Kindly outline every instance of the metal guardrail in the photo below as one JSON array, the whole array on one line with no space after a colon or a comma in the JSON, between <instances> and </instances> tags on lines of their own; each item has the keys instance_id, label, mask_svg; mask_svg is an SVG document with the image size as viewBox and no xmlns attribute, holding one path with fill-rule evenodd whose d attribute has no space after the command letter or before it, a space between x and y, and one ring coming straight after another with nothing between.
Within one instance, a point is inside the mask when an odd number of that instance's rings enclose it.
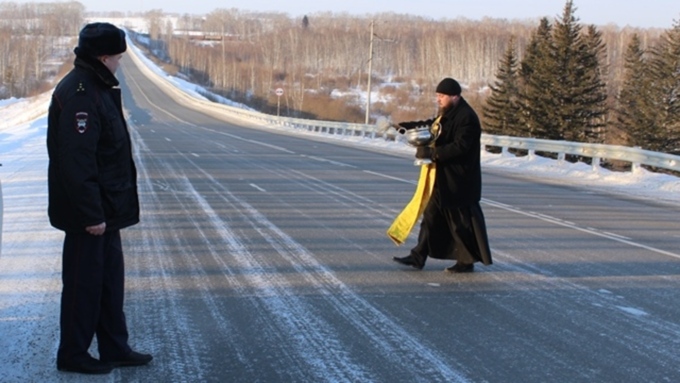
<instances>
[{"instance_id":1,"label":"metal guardrail","mask_svg":"<svg viewBox=\"0 0 680 383\"><path fill-rule=\"evenodd\" d=\"M380 129L375 125L313 120L274 116L196 98L184 92L169 81L148 68L136 54L135 49L129 49L130 55L137 65L151 80L162 88L170 97L183 104L191 106L217 118L223 119L237 117L251 121L265 124L290 127L315 132L342 135L346 135L395 140L395 135ZM598 167L602 160L617 160L631 162L633 172L642 165L680 172L680 156L623 146L581 143L568 141L560 141L482 134L481 142L483 147L489 146L500 147L506 152L510 149L526 149L530 155L537 151L556 153L561 161L568 154L592 158L592 164L594 168Z\"/></svg>"},{"instance_id":2,"label":"metal guardrail","mask_svg":"<svg viewBox=\"0 0 680 383\"><path fill-rule=\"evenodd\" d=\"M592 167L598 167L602 159L630 162L634 171L643 165L671 170L680 172L680 156L623 146L584 143L515 137L487 135L483 133L481 141L483 145L501 147L506 152L508 148L528 150L530 156L536 151L558 153L558 160L563 160L566 154L575 155L592 158Z\"/></svg>"}]
</instances>

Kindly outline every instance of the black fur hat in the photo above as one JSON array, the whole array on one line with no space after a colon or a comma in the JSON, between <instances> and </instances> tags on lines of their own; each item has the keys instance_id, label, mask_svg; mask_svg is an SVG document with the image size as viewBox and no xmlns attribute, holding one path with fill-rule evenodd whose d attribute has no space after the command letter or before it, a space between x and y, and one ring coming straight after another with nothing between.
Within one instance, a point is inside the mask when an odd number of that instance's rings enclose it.
<instances>
[{"instance_id":1,"label":"black fur hat","mask_svg":"<svg viewBox=\"0 0 680 383\"><path fill-rule=\"evenodd\" d=\"M436 93L446 94L450 96L461 95L461 87L459 83L455 80L451 78L444 78L438 85L436 89Z\"/></svg>"},{"instance_id":2,"label":"black fur hat","mask_svg":"<svg viewBox=\"0 0 680 383\"><path fill-rule=\"evenodd\" d=\"M113 56L125 52L127 48L125 36L126 36L124 31L109 23L89 23L79 32L78 46L75 50L76 54L94 57L105 56Z\"/></svg>"}]
</instances>

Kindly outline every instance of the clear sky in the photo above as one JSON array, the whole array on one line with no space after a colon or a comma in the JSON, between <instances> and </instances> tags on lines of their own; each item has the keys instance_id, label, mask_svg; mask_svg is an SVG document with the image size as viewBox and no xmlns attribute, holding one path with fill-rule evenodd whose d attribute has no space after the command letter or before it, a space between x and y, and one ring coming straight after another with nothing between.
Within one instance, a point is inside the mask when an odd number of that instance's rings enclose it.
<instances>
[{"instance_id":1,"label":"clear sky","mask_svg":"<svg viewBox=\"0 0 680 383\"><path fill-rule=\"evenodd\" d=\"M537 19L547 15L551 20L562 13L566 0L451 0L447 1L433 0L252 0L245 1L225 0L129 0L104 1L100 0L78 0L90 11L145 11L153 9L161 9L166 12L204 14L219 8L226 9L234 8L252 11L276 11L298 16L324 11L339 13L344 12L354 15L363 15L375 13L390 12L417 15L434 19L463 17L476 20L486 17L513 19ZM582 24L606 25L611 23L620 26L671 28L680 17L680 0L575 0L576 14Z\"/></svg>"}]
</instances>

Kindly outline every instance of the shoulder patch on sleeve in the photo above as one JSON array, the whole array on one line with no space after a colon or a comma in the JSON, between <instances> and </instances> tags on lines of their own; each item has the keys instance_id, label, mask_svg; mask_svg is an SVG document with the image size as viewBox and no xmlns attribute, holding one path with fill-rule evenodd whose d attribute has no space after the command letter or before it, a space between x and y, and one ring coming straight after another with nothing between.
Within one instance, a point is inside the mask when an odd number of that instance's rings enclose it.
<instances>
[{"instance_id":1,"label":"shoulder patch on sleeve","mask_svg":"<svg viewBox=\"0 0 680 383\"><path fill-rule=\"evenodd\" d=\"M81 134L85 133L88 129L88 113L86 112L76 112L75 115L75 127L77 131Z\"/></svg>"}]
</instances>

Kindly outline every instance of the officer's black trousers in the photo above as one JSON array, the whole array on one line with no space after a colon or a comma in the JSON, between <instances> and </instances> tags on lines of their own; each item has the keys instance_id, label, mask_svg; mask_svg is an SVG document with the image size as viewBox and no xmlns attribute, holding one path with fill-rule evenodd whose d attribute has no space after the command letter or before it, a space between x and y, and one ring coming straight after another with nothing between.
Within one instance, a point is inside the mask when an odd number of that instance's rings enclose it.
<instances>
[{"instance_id":1,"label":"officer's black trousers","mask_svg":"<svg viewBox=\"0 0 680 383\"><path fill-rule=\"evenodd\" d=\"M128 345L128 335L125 317L123 310L124 294L124 265L120 231L107 231L104 235L96 236L87 233L79 234L67 233L64 240L62 274L63 287L61 301L60 328L60 343L57 358L61 361L76 361L85 359L95 334L101 359L116 360L127 355L131 351Z\"/></svg>"}]
</instances>

